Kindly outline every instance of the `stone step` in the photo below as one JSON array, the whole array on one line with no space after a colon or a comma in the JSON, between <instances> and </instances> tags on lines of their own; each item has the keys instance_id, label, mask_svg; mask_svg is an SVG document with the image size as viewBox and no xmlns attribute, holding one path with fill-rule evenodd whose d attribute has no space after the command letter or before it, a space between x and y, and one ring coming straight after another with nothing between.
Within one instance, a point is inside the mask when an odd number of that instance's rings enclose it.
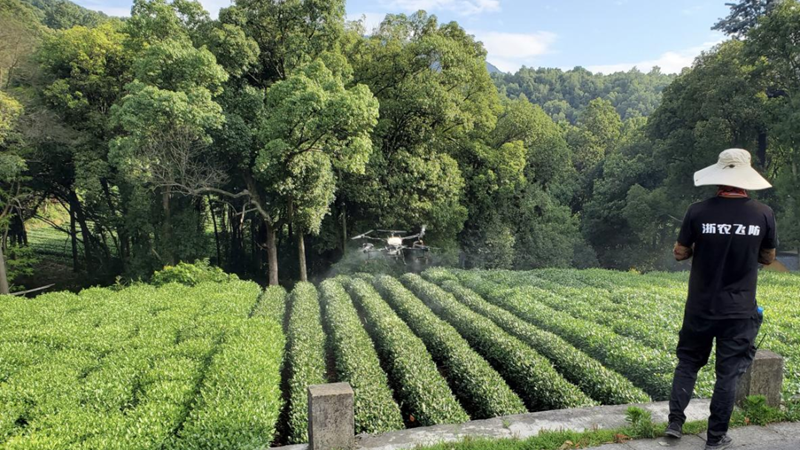
<instances>
[{"instance_id":1,"label":"stone step","mask_svg":"<svg viewBox=\"0 0 800 450\"><path fill-rule=\"evenodd\" d=\"M625 414L629 406L637 406L650 411L655 422L666 422L669 408L668 402L657 402L645 404L604 406L538 412L472 421L460 424L444 425L407 429L375 435L357 435L356 440L357 448L373 450L391 450L412 449L419 446L447 442L456 442L468 438L514 438L523 439L535 436L544 430L556 431L561 430L583 431L587 430L620 428L626 425ZM691 421L708 419L710 400L694 399L686 410L687 420ZM297 445L281 447L282 450L306 450L308 445Z\"/></svg>"}]
</instances>

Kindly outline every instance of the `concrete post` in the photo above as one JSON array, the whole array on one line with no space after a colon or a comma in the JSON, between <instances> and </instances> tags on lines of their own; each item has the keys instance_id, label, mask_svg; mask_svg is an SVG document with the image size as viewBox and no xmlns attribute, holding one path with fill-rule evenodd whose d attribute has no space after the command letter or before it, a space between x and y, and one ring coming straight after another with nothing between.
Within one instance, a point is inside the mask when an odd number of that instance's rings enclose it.
<instances>
[{"instance_id":1,"label":"concrete post","mask_svg":"<svg viewBox=\"0 0 800 450\"><path fill-rule=\"evenodd\" d=\"M309 446L310 450L345 450L355 448L354 407L354 393L349 383L333 383L308 386L308 424Z\"/></svg>"},{"instance_id":2,"label":"concrete post","mask_svg":"<svg viewBox=\"0 0 800 450\"><path fill-rule=\"evenodd\" d=\"M760 395L766 397L767 404L772 407L779 407L781 402L784 364L783 358L779 355L767 350L758 350L752 364L741 378L738 385L737 390L736 403L740 406L746 397L751 396Z\"/></svg>"}]
</instances>

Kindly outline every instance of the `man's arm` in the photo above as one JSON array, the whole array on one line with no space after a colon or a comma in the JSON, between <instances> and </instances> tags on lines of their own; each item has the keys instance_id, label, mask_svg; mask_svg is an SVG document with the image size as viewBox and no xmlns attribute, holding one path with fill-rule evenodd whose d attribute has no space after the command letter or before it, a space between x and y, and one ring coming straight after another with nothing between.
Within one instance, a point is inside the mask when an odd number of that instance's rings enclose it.
<instances>
[{"instance_id":1,"label":"man's arm","mask_svg":"<svg viewBox=\"0 0 800 450\"><path fill-rule=\"evenodd\" d=\"M683 245L678 242L676 242L673 249L673 254L676 260L681 261L686 260L692 257L693 253L692 247L688 247Z\"/></svg>"},{"instance_id":2,"label":"man's arm","mask_svg":"<svg viewBox=\"0 0 800 450\"><path fill-rule=\"evenodd\" d=\"M765 265L770 265L775 260L776 256L776 249L766 249L762 248L759 253L758 262Z\"/></svg>"},{"instance_id":3,"label":"man's arm","mask_svg":"<svg viewBox=\"0 0 800 450\"><path fill-rule=\"evenodd\" d=\"M758 262L765 265L769 265L776 260L776 249L778 245L778 241L775 216L770 208L766 217L766 232L763 240L762 240L758 258Z\"/></svg>"},{"instance_id":4,"label":"man's arm","mask_svg":"<svg viewBox=\"0 0 800 450\"><path fill-rule=\"evenodd\" d=\"M695 239L694 232L692 226L692 205L688 209L684 216L679 233L678 237L673 249L673 254L676 260L679 261L687 260L693 256L693 246Z\"/></svg>"}]
</instances>

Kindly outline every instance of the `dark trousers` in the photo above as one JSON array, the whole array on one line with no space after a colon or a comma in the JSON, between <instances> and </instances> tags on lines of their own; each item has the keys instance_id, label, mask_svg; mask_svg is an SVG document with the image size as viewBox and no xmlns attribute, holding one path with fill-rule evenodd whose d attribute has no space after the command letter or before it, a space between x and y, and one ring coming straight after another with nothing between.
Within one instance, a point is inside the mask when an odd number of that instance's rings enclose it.
<instances>
[{"instance_id":1,"label":"dark trousers","mask_svg":"<svg viewBox=\"0 0 800 450\"><path fill-rule=\"evenodd\" d=\"M680 334L677 350L678 364L675 371L670 402L669 421L682 424L686 421L685 410L689 403L695 386L698 371L707 364L714 340L716 339L716 382L711 402L708 426L708 443L715 445L727 432L734 405L738 380L752 362L756 352L755 341L763 319L756 311L751 318L743 319L708 320L686 314Z\"/></svg>"}]
</instances>

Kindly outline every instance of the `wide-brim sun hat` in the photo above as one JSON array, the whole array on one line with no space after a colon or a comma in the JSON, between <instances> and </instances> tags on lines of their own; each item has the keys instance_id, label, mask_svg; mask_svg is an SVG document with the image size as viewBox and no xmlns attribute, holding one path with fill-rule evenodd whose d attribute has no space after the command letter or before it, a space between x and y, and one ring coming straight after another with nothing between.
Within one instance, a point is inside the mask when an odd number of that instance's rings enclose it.
<instances>
[{"instance_id":1,"label":"wide-brim sun hat","mask_svg":"<svg viewBox=\"0 0 800 450\"><path fill-rule=\"evenodd\" d=\"M773 186L751 166L751 155L747 150L735 148L722 151L719 156L718 162L694 173L694 186L717 185L729 186L747 190L758 190L770 188Z\"/></svg>"}]
</instances>

